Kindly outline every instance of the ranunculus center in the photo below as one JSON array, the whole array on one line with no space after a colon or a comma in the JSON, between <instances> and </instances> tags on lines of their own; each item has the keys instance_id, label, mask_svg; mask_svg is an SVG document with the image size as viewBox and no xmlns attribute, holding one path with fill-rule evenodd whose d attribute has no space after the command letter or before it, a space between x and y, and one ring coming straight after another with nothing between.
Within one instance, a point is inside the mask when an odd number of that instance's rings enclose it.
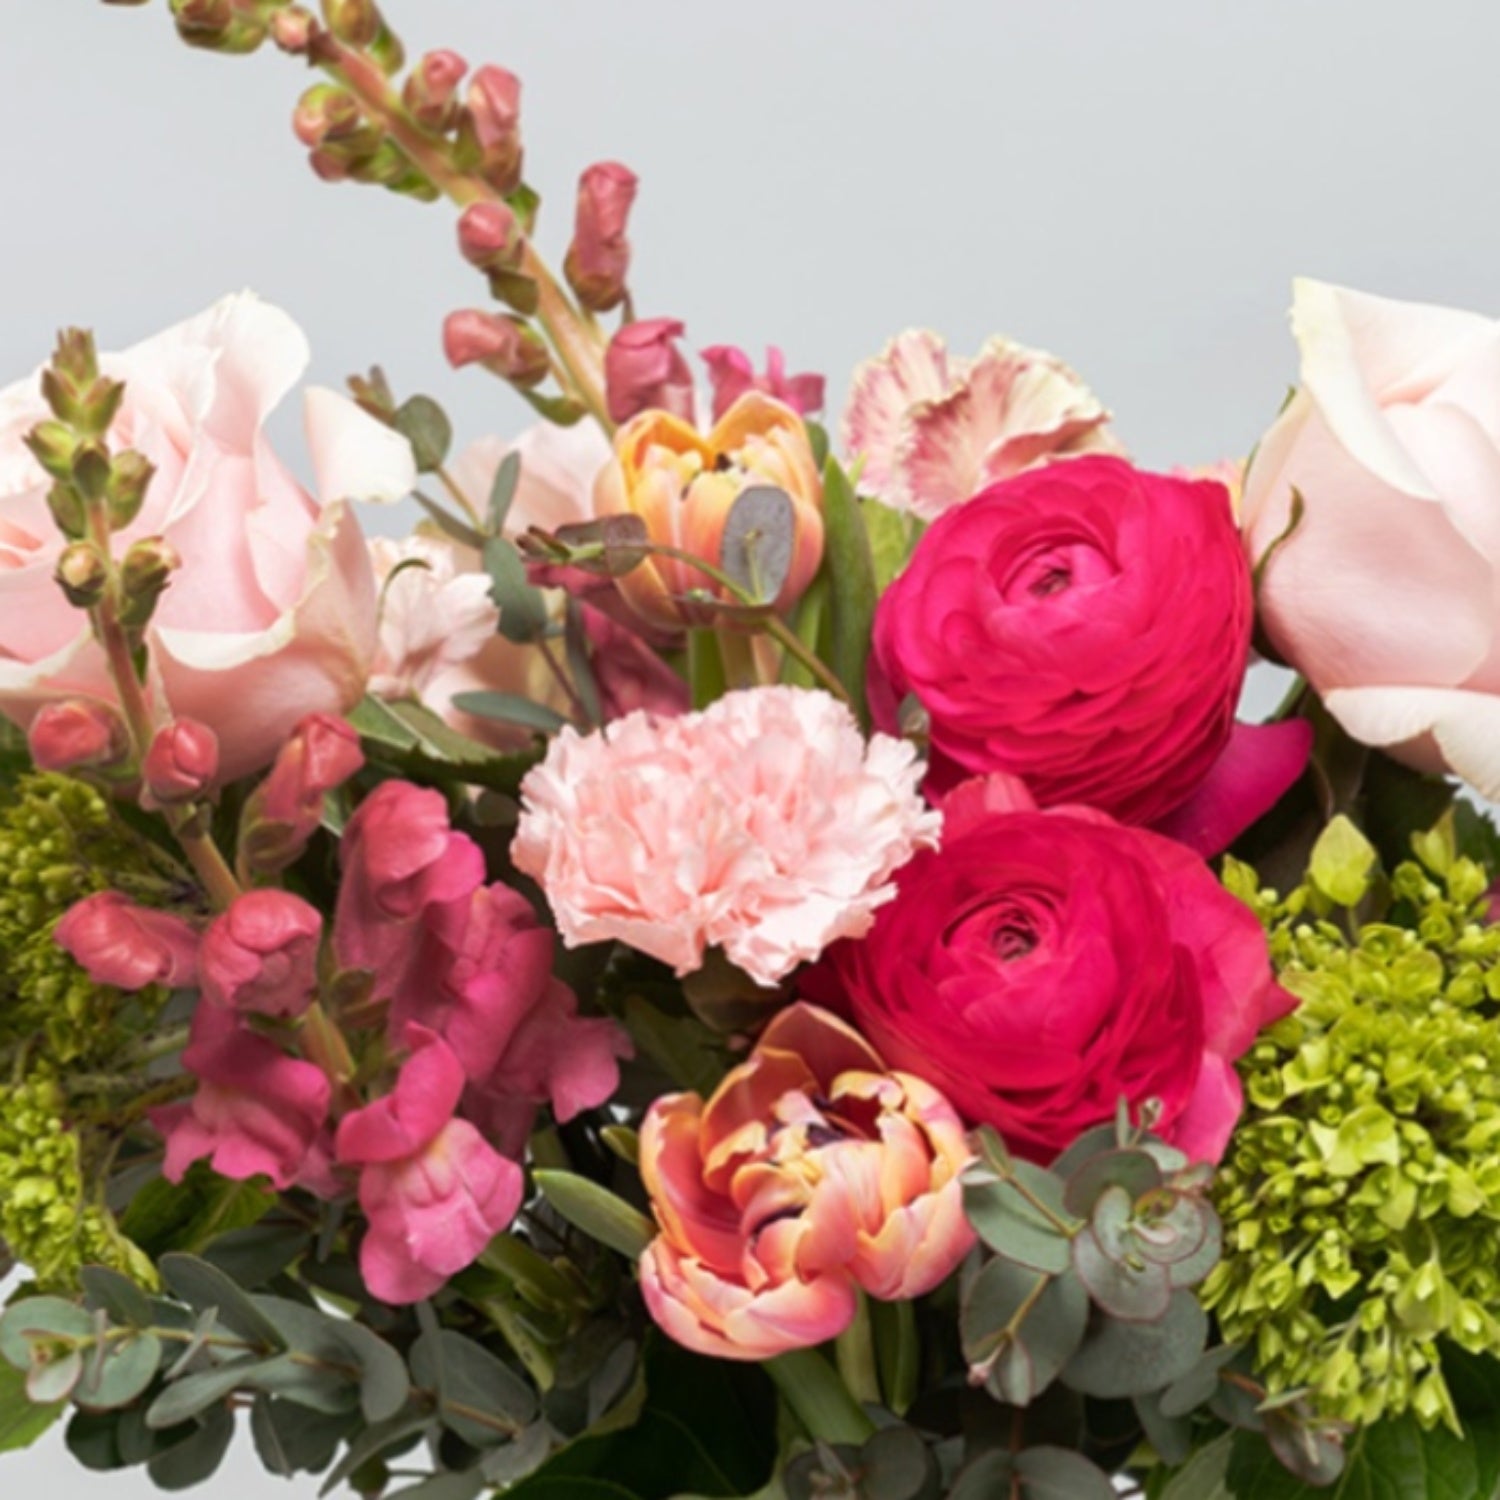
<instances>
[{"instance_id":1,"label":"ranunculus center","mask_svg":"<svg viewBox=\"0 0 1500 1500\"><path fill-rule=\"evenodd\" d=\"M992 944L997 955L1005 962L1012 962L1025 957L1035 949L1038 939L1034 928L1023 919L1014 919L1006 922L996 929L992 939Z\"/></svg>"},{"instance_id":2,"label":"ranunculus center","mask_svg":"<svg viewBox=\"0 0 1500 1500\"><path fill-rule=\"evenodd\" d=\"M1043 601L1077 588L1099 584L1114 576L1116 569L1111 559L1090 541L1077 540L1052 542L1035 547L1014 561L1001 580L1000 591L1006 603L1024 605L1034 601Z\"/></svg>"}]
</instances>

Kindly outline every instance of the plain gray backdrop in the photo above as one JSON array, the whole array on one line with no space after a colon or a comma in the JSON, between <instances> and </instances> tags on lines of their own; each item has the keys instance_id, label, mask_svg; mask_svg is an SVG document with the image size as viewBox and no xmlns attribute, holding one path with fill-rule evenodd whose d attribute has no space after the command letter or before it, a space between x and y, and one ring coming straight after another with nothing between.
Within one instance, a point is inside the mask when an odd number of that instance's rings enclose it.
<instances>
[{"instance_id":1,"label":"plain gray backdrop","mask_svg":"<svg viewBox=\"0 0 1500 1500\"><path fill-rule=\"evenodd\" d=\"M1395 295L1494 311L1500 304L1500 230L1495 167L1500 128L1500 6L1480 0L901 0L389 0L389 15L413 52L442 45L523 76L528 176L544 195L541 242L560 259L578 171L602 157L625 160L643 179L633 226L638 310L683 318L694 343L782 344L793 368L825 371L837 411L852 367L904 326L930 325L965 352L1001 331L1066 357L1115 411L1118 430L1140 460L1159 467L1243 454L1275 413L1296 368L1284 313L1298 272ZM111 9L93 0L5 1L0 93L6 215L0 245L0 384L35 367L60 324L92 324L106 348L135 340L245 285L284 305L309 332L320 383L380 361L400 391L426 390L447 404L463 437L518 430L526 410L492 378L447 371L439 347L444 313L484 302L481 281L456 256L451 210L313 179L288 128L303 66L270 50L244 59L193 53L176 41L164 5ZM55 1437L0 1467L5 1493L125 1500L154 1493L138 1476L91 1476L72 1466ZM262 1477L243 1448L211 1490L221 1500L316 1492Z\"/></svg>"}]
</instances>

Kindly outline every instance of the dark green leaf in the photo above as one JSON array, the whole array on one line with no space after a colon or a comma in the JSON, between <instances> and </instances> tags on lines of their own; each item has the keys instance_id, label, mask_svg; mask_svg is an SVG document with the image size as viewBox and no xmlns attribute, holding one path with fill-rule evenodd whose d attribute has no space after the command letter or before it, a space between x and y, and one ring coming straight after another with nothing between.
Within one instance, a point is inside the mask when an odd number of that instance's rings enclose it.
<instances>
[{"instance_id":1,"label":"dark green leaf","mask_svg":"<svg viewBox=\"0 0 1500 1500\"><path fill-rule=\"evenodd\" d=\"M81 1269L79 1276L90 1307L103 1309L117 1326L143 1328L151 1326L153 1317L150 1298L133 1280L114 1270L100 1266L88 1266Z\"/></svg>"},{"instance_id":2,"label":"dark green leaf","mask_svg":"<svg viewBox=\"0 0 1500 1500\"><path fill-rule=\"evenodd\" d=\"M172 1491L190 1488L211 1477L220 1465L234 1434L234 1420L227 1408L220 1407L208 1415L199 1427L181 1442L153 1457L148 1466L149 1476L159 1489Z\"/></svg>"},{"instance_id":3,"label":"dark green leaf","mask_svg":"<svg viewBox=\"0 0 1500 1500\"><path fill-rule=\"evenodd\" d=\"M216 1310L219 1322L227 1329L254 1344L278 1351L286 1347L285 1341L275 1324L256 1305L253 1299L222 1271L202 1259L183 1253L172 1253L161 1258L159 1268L165 1283L176 1296L199 1312L212 1308Z\"/></svg>"},{"instance_id":4,"label":"dark green leaf","mask_svg":"<svg viewBox=\"0 0 1500 1500\"><path fill-rule=\"evenodd\" d=\"M551 708L517 694L494 691L470 691L455 694L452 700L453 706L461 711L484 719L514 724L546 734L553 734L568 723L566 717Z\"/></svg>"},{"instance_id":5,"label":"dark green leaf","mask_svg":"<svg viewBox=\"0 0 1500 1500\"><path fill-rule=\"evenodd\" d=\"M721 567L750 596L751 602L769 604L776 600L790 572L797 541L797 514L789 495L777 486L751 485L733 500L725 520L721 544Z\"/></svg>"},{"instance_id":6,"label":"dark green leaf","mask_svg":"<svg viewBox=\"0 0 1500 1500\"><path fill-rule=\"evenodd\" d=\"M987 1181L978 1173L964 1184L965 1213L982 1240L997 1253L1036 1270L1058 1275L1070 1264L1070 1241L1058 1224L1072 1221L1063 1206L1063 1183L1046 1170L1024 1161L1016 1161L1007 1168L1020 1183ZM1037 1199L1050 1214L1037 1207L1029 1198Z\"/></svg>"},{"instance_id":7,"label":"dark green leaf","mask_svg":"<svg viewBox=\"0 0 1500 1500\"><path fill-rule=\"evenodd\" d=\"M512 451L506 454L497 468L488 499L487 511L489 530L496 535L502 534L518 485L521 474L522 461L519 453Z\"/></svg>"},{"instance_id":8,"label":"dark green leaf","mask_svg":"<svg viewBox=\"0 0 1500 1500\"><path fill-rule=\"evenodd\" d=\"M26 1374L7 1365L0 1365L0 1454L27 1448L54 1425L64 1409L61 1403L39 1406L31 1402L25 1394Z\"/></svg>"},{"instance_id":9,"label":"dark green leaf","mask_svg":"<svg viewBox=\"0 0 1500 1500\"><path fill-rule=\"evenodd\" d=\"M151 1180L134 1194L121 1219L121 1231L154 1258L174 1249L197 1253L221 1235L257 1222L277 1200L252 1183L241 1183L222 1178L201 1163L194 1164L180 1184L173 1185L158 1177Z\"/></svg>"},{"instance_id":10,"label":"dark green leaf","mask_svg":"<svg viewBox=\"0 0 1500 1500\"><path fill-rule=\"evenodd\" d=\"M262 1222L221 1236L203 1251L203 1258L220 1269L240 1286L252 1288L263 1285L288 1267L309 1248L312 1241L308 1231L294 1224Z\"/></svg>"},{"instance_id":11,"label":"dark green leaf","mask_svg":"<svg viewBox=\"0 0 1500 1500\"><path fill-rule=\"evenodd\" d=\"M438 1392L440 1413L443 1423L472 1446L484 1448L505 1441L530 1424L538 1412L535 1392L500 1360L476 1342L448 1329L424 1333L411 1350L412 1377L420 1384Z\"/></svg>"},{"instance_id":12,"label":"dark green leaf","mask_svg":"<svg viewBox=\"0 0 1500 1500\"><path fill-rule=\"evenodd\" d=\"M429 473L443 466L452 444L452 425L442 408L430 398L423 395L414 395L395 410L392 426L410 442L418 473Z\"/></svg>"},{"instance_id":13,"label":"dark green leaf","mask_svg":"<svg viewBox=\"0 0 1500 1500\"><path fill-rule=\"evenodd\" d=\"M387 1500L473 1500L487 1487L484 1477L479 1468L464 1472L452 1472L436 1475L415 1485L387 1492Z\"/></svg>"},{"instance_id":14,"label":"dark green leaf","mask_svg":"<svg viewBox=\"0 0 1500 1500\"><path fill-rule=\"evenodd\" d=\"M1193 1455L1156 1496L1156 1500L1233 1500L1232 1492L1228 1489L1225 1477L1233 1440L1233 1434L1223 1433Z\"/></svg>"},{"instance_id":15,"label":"dark green leaf","mask_svg":"<svg viewBox=\"0 0 1500 1500\"><path fill-rule=\"evenodd\" d=\"M70 1453L84 1468L94 1472L108 1472L131 1466L120 1451L119 1435L126 1413L92 1413L78 1410L68 1423L64 1440ZM50 1408L54 1414L62 1412L64 1407Z\"/></svg>"},{"instance_id":16,"label":"dark green leaf","mask_svg":"<svg viewBox=\"0 0 1500 1500\"><path fill-rule=\"evenodd\" d=\"M1156 1323L1128 1323L1112 1318L1102 1319L1087 1335L1081 1347L1061 1374L1065 1384L1082 1394L1105 1398L1125 1398L1144 1391L1158 1390L1180 1379L1198 1361L1207 1333L1207 1317L1192 1292L1174 1292L1164 1317Z\"/></svg>"},{"instance_id":17,"label":"dark green leaf","mask_svg":"<svg viewBox=\"0 0 1500 1500\"><path fill-rule=\"evenodd\" d=\"M1051 1446L1039 1446L1023 1450L1014 1457L1014 1469L1022 1479L1021 1492L1023 1500L1116 1500L1116 1493L1110 1481L1099 1468L1078 1452Z\"/></svg>"},{"instance_id":18,"label":"dark green leaf","mask_svg":"<svg viewBox=\"0 0 1500 1500\"><path fill-rule=\"evenodd\" d=\"M633 1261L638 1259L655 1235L655 1226L642 1214L625 1201L589 1179L570 1173L552 1170L538 1170L533 1174L536 1184L553 1208L566 1219L587 1234Z\"/></svg>"},{"instance_id":19,"label":"dark green leaf","mask_svg":"<svg viewBox=\"0 0 1500 1500\"><path fill-rule=\"evenodd\" d=\"M700 710L723 696L729 686L716 632L710 629L694 629L688 632L688 677L693 707Z\"/></svg>"},{"instance_id":20,"label":"dark green leaf","mask_svg":"<svg viewBox=\"0 0 1500 1500\"><path fill-rule=\"evenodd\" d=\"M825 550L823 566L830 586L831 649L828 665L847 691L862 724L869 724L866 703L866 666L878 592L870 543L859 505L842 467L831 457L823 467Z\"/></svg>"},{"instance_id":21,"label":"dark green leaf","mask_svg":"<svg viewBox=\"0 0 1500 1500\"><path fill-rule=\"evenodd\" d=\"M870 1299L869 1307L880 1386L887 1407L898 1415L904 1415L918 1394L921 1350L913 1302L906 1300L887 1302Z\"/></svg>"},{"instance_id":22,"label":"dark green leaf","mask_svg":"<svg viewBox=\"0 0 1500 1500\"><path fill-rule=\"evenodd\" d=\"M549 623L547 605L543 594L528 582L525 565L514 543L503 537L489 537L483 544L483 564L491 582L490 597L500 611L499 630L506 639L520 644L534 641L545 632Z\"/></svg>"},{"instance_id":23,"label":"dark green leaf","mask_svg":"<svg viewBox=\"0 0 1500 1500\"><path fill-rule=\"evenodd\" d=\"M334 1326L337 1335L356 1359L362 1372L360 1388L362 1410L366 1420L373 1424L388 1420L401 1411L410 1395L410 1382L405 1363L395 1349L363 1324L351 1321L337 1321Z\"/></svg>"},{"instance_id":24,"label":"dark green leaf","mask_svg":"<svg viewBox=\"0 0 1500 1500\"><path fill-rule=\"evenodd\" d=\"M237 1360L204 1372L184 1376L170 1385L153 1401L146 1414L147 1425L155 1430L167 1429L199 1416L237 1390L253 1388L262 1376L284 1361L280 1356L269 1360L255 1359Z\"/></svg>"},{"instance_id":25,"label":"dark green leaf","mask_svg":"<svg viewBox=\"0 0 1500 1500\"><path fill-rule=\"evenodd\" d=\"M1160 1392L1136 1394L1131 1403L1147 1440L1163 1463L1174 1464L1184 1462L1191 1452L1197 1428L1191 1418L1185 1416L1169 1417L1161 1409Z\"/></svg>"},{"instance_id":26,"label":"dark green leaf","mask_svg":"<svg viewBox=\"0 0 1500 1500\"><path fill-rule=\"evenodd\" d=\"M352 1414L330 1416L261 1394L256 1397L251 1416L252 1437L263 1462L271 1472L288 1476L299 1472L320 1473L331 1463L339 1445L358 1427L359 1418Z\"/></svg>"},{"instance_id":27,"label":"dark green leaf","mask_svg":"<svg viewBox=\"0 0 1500 1500\"><path fill-rule=\"evenodd\" d=\"M1211 1399L1220 1386L1220 1372L1240 1353L1240 1345L1217 1345L1205 1351L1190 1370L1162 1391L1160 1405L1163 1415L1172 1418L1186 1416Z\"/></svg>"},{"instance_id":28,"label":"dark green leaf","mask_svg":"<svg viewBox=\"0 0 1500 1500\"><path fill-rule=\"evenodd\" d=\"M434 1425L434 1419L427 1412L407 1411L382 1423L373 1424L353 1438L344 1456L326 1477L319 1491L320 1496L328 1495L365 1464L375 1458L395 1452L404 1452L414 1444L418 1437Z\"/></svg>"},{"instance_id":29,"label":"dark green leaf","mask_svg":"<svg viewBox=\"0 0 1500 1500\"><path fill-rule=\"evenodd\" d=\"M1010 1493L1009 1481L1013 1472L1011 1456L1005 1452L991 1452L981 1456L966 1466L959 1474L946 1500L996 1500Z\"/></svg>"}]
</instances>

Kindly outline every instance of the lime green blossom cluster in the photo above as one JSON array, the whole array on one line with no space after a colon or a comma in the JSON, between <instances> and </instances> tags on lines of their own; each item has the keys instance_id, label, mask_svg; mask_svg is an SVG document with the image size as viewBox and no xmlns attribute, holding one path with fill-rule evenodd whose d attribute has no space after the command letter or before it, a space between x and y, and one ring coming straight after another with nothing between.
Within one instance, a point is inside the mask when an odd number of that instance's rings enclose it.
<instances>
[{"instance_id":1,"label":"lime green blossom cluster","mask_svg":"<svg viewBox=\"0 0 1500 1500\"><path fill-rule=\"evenodd\" d=\"M165 872L151 852L118 821L101 792L81 782L54 774L26 776L0 806L0 1045L40 1035L52 1060L67 1063L113 1042L111 1021L117 996L93 984L52 938L56 923L72 903L109 885L145 893L161 891Z\"/></svg>"},{"instance_id":2,"label":"lime green blossom cluster","mask_svg":"<svg viewBox=\"0 0 1500 1500\"><path fill-rule=\"evenodd\" d=\"M1253 868L1228 861L1225 883L1255 909L1265 926L1281 982L1302 1000L1299 1009L1263 1036L1241 1063L1247 1107L1220 1173L1215 1200L1225 1226L1225 1258L1201 1289L1227 1340L1250 1344L1262 1376L1274 1392L1306 1387L1328 1415L1362 1425L1410 1410L1425 1425L1459 1426L1439 1362L1442 1342L1500 1356L1500 1142L1500 929L1486 920L1486 871L1454 849L1451 820L1413 841L1420 858L1400 865L1386 883L1375 868L1375 852L1353 825L1340 818L1320 838L1306 882L1283 899L1261 888ZM1357 924L1353 908L1387 904L1389 920Z\"/></svg>"},{"instance_id":3,"label":"lime green blossom cluster","mask_svg":"<svg viewBox=\"0 0 1500 1500\"><path fill-rule=\"evenodd\" d=\"M0 1239L30 1271L36 1283L44 1289L72 1289L81 1266L99 1263L121 1271L150 1286L156 1276L148 1258L119 1232L113 1217L103 1205L92 1201L81 1159L80 1140L62 1119L63 1095L54 1081L37 1072L14 1083L0 1084Z\"/></svg>"}]
</instances>

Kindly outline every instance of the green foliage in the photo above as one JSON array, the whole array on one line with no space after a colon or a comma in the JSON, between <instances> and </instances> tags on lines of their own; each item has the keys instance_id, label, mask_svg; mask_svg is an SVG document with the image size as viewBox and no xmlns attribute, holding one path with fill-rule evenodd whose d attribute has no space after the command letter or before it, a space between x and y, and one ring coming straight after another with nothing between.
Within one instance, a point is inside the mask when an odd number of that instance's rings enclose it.
<instances>
[{"instance_id":1,"label":"green foliage","mask_svg":"<svg viewBox=\"0 0 1500 1500\"><path fill-rule=\"evenodd\" d=\"M1460 825L1453 816L1413 842L1421 858L1400 863L1385 883L1372 866L1369 846L1349 824L1335 823L1317 843L1310 880L1283 897L1261 889L1253 869L1228 861L1224 880L1264 922L1281 982L1302 1000L1299 1010L1264 1035L1240 1063L1248 1103L1214 1190L1226 1233L1225 1256L1202 1290L1227 1339L1249 1343L1257 1371L1273 1393L1307 1388L1322 1412L1362 1427L1411 1413L1413 1432L1444 1423L1457 1432L1460 1420L1439 1359L1447 1343L1477 1354L1500 1354L1500 930L1487 922L1485 868L1460 853ZM1363 914L1387 899L1386 919L1356 925L1346 911L1357 904Z\"/></svg>"}]
</instances>

